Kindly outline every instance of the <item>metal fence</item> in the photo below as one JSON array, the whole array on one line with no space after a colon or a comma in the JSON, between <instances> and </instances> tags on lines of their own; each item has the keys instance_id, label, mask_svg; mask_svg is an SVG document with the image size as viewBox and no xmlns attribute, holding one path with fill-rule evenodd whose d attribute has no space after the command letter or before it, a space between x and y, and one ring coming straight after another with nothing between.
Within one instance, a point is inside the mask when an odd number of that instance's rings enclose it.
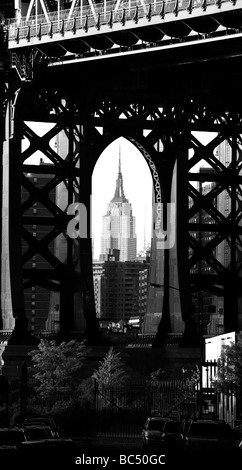
<instances>
[{"instance_id":1,"label":"metal fence","mask_svg":"<svg viewBox=\"0 0 242 470\"><path fill-rule=\"evenodd\" d=\"M148 416L157 415L169 418L180 419L188 419L201 411L200 405L202 400L202 409L203 415L209 414L226 421L233 425L239 420L242 420L242 396L237 396L230 394L217 393L213 386L213 381L216 376L217 366L216 362L208 362L203 364L203 385L200 391L200 381L184 379L180 380L165 379L161 380L150 380L140 384L128 384L116 387L105 386L95 383L94 394L87 415L91 410L92 420L91 426L97 435L110 435L125 436L140 435L144 422ZM35 390L37 383L35 378L27 375L23 368L21 377L7 379L2 378L0 385L0 426L6 425L12 403L19 403L19 413L25 415L39 401ZM68 386L60 388L55 396L55 402L59 400L68 400L73 393Z\"/></svg>"},{"instance_id":2,"label":"metal fence","mask_svg":"<svg viewBox=\"0 0 242 470\"><path fill-rule=\"evenodd\" d=\"M95 395L96 411L96 430L98 435L140 435L141 430L145 420L148 416L155 415L180 419L189 418L195 414L197 410L197 390L195 384L189 381L175 380L164 380L160 381L153 381L138 385L130 385L115 387L100 386L96 385Z\"/></svg>"}]
</instances>

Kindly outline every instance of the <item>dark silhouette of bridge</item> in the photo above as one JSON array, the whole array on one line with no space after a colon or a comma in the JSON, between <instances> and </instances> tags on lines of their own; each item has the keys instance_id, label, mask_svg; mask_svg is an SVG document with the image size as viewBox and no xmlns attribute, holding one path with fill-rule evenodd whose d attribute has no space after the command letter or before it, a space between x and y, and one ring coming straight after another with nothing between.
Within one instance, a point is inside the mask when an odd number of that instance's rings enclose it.
<instances>
[{"instance_id":1,"label":"dark silhouette of bridge","mask_svg":"<svg viewBox=\"0 0 242 470\"><path fill-rule=\"evenodd\" d=\"M0 95L3 112L1 118L1 154L9 157L9 258L12 306L16 323L14 341L28 341L24 299L24 290L34 285L60 293L60 336L65 339L80 328L80 322L84 322L86 335L91 343L98 340L98 325L95 312L92 273L92 252L90 232L86 238L72 239L65 234L70 217L66 211L67 205L78 201L84 203L90 218L91 176L101 152L115 139L123 136L139 149L149 165L154 183L155 203L171 203L171 188L175 165L177 173L176 236L177 266L185 344L189 344L195 333L191 301L193 292L207 291L224 299L224 332L238 330L240 317L239 302L241 286L241 139L242 129L241 60L242 1L205 0L135 1L98 2L90 1L54 2L46 0L31 0L27 10L2 19L0 51ZM163 333L169 331L169 249L164 249L164 293L163 314L156 344L160 341ZM229 143L230 155L227 165L220 163L214 150L225 141ZM47 173L54 176L45 187L38 188L31 182L28 175ZM51 188L66 187L66 204L54 202L49 196ZM229 194L230 206L227 216L220 211L215 201L223 191ZM228 264L224 265L216 256L216 249L225 239L228 243ZM49 158L50 165L31 165L27 160L38 151ZM46 269L30 269L26 263L38 254L48 263ZM51 123L51 128L41 137L31 129L29 122ZM203 194L196 189L195 182L213 182L211 192ZM39 240L29 230L33 225L45 227L45 236ZM51 251L50 244L59 238L63 241L63 254ZM208 144L203 144L196 136L196 132L208 132L213 136ZM42 217L32 212L37 202L48 209L48 215ZM209 169L195 173L193 166L205 161ZM196 217L202 209L210 215L209 223ZM28 201L21 201L21 185L29 192ZM59 146L53 150L50 141L54 138L59 139ZM195 269L203 261L209 269L200 271ZM27 150L20 145L23 137L29 141ZM210 236L206 244L203 235L209 232Z\"/></svg>"}]
</instances>

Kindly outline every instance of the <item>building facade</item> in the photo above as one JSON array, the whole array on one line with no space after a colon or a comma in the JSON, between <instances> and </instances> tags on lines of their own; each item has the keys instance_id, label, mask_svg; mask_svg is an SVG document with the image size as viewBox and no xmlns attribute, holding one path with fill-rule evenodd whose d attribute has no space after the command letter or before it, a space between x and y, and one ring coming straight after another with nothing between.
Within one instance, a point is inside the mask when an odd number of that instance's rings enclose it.
<instances>
[{"instance_id":1,"label":"building facade","mask_svg":"<svg viewBox=\"0 0 242 470\"><path fill-rule=\"evenodd\" d=\"M146 312L147 304L148 265L146 263L134 261L125 261L127 262L109 260L104 262L103 270L103 274L101 278L101 317L117 323L121 321L127 323L133 317L139 317L142 324L143 319Z\"/></svg>"},{"instance_id":2,"label":"building facade","mask_svg":"<svg viewBox=\"0 0 242 470\"><path fill-rule=\"evenodd\" d=\"M104 270L104 262L95 260L94 262L93 260L93 273L94 293L95 304L96 314L97 318L100 318L101 314L101 290L102 278Z\"/></svg>"},{"instance_id":3,"label":"building facade","mask_svg":"<svg viewBox=\"0 0 242 470\"><path fill-rule=\"evenodd\" d=\"M137 245L137 240L135 230L135 218L132 211L132 205L125 196L123 185L123 176L121 170L121 157L119 153L119 167L114 196L107 206L107 211L103 218L102 224L101 245L101 251L100 260L104 260L107 259L107 255L114 250L119 250L119 260L123 262L128 261L133 261L136 259Z\"/></svg>"}]
</instances>

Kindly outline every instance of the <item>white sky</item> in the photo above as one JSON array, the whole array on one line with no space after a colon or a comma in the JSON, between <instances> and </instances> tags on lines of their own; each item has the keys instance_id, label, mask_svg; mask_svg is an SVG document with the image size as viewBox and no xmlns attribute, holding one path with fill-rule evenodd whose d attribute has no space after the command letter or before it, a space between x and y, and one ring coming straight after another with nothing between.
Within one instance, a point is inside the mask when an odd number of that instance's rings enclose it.
<instances>
[{"instance_id":1,"label":"white sky","mask_svg":"<svg viewBox=\"0 0 242 470\"><path fill-rule=\"evenodd\" d=\"M133 214L136 218L137 250L144 248L144 241L146 238L146 243L150 243L151 235L152 190L152 179L148 164L137 148L123 137L113 142L100 156L94 169L92 181L92 198L93 202L92 207L93 232L94 242L94 257L98 258L100 251L100 241L102 226L102 216L106 214L107 205L114 196L118 171L119 151L119 147L121 152L121 169L123 176L123 184L124 192L126 197L132 205Z\"/></svg>"}]
</instances>

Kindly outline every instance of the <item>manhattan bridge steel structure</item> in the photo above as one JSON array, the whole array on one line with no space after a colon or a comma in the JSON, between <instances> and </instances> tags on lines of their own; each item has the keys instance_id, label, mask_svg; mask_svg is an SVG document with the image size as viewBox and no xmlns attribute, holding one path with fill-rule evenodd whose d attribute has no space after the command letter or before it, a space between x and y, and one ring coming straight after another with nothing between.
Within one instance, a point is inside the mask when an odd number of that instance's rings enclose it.
<instances>
[{"instance_id":1,"label":"manhattan bridge steel structure","mask_svg":"<svg viewBox=\"0 0 242 470\"><path fill-rule=\"evenodd\" d=\"M241 215L242 88L242 0L135 0L119 0L99 2L92 0L55 1L51 0L30 0L24 3L15 2L15 12L1 17L1 144L9 159L9 255L12 304L17 341L25 336L27 329L23 290L35 285L60 293L60 329L62 337L80 329L80 317L84 317L87 337L95 338L97 327L93 289L90 220L87 220L87 237L71 238L67 236L67 224L71 217L65 208L77 200L85 204L90 219L91 176L100 155L111 142L122 136L134 144L141 152L149 165L153 180L155 201L166 206L171 200L171 187L176 167L176 255L182 318L185 326L184 338L194 335L191 300L194 293L206 291L224 298L224 332L239 330L239 302L241 287ZM163 249L165 269L163 314L157 335L169 330L169 249ZM62 185L66 187L66 198L64 206L51 199L50 192ZM49 173L52 177L45 186L38 189L28 175ZM27 160L39 151L48 158L52 165L34 165ZM27 262L37 255L41 256L48 265L45 269L30 269ZM50 250L50 244L60 236L65 243L64 256ZM220 162L215 150L226 141L229 149L227 162ZM228 263L223 263L216 255L216 248L227 241ZM229 198L228 212L220 210L216 201L225 192ZM40 135L30 126L34 122L49 125L48 130ZM33 212L36 203L43 205L48 213L42 218ZM45 227L45 236L38 238L31 232L32 226ZM196 184L211 183L209 191L201 192ZM202 133L209 133L210 139L207 144L197 137ZM26 201L21 199L21 186L29 193ZM193 169L202 162L206 162L202 172ZM54 148L51 141L58 138L63 143ZM21 144L24 138L28 143L27 148ZM202 263L207 269L196 269ZM200 218L201 210L208 216Z\"/></svg>"}]
</instances>

